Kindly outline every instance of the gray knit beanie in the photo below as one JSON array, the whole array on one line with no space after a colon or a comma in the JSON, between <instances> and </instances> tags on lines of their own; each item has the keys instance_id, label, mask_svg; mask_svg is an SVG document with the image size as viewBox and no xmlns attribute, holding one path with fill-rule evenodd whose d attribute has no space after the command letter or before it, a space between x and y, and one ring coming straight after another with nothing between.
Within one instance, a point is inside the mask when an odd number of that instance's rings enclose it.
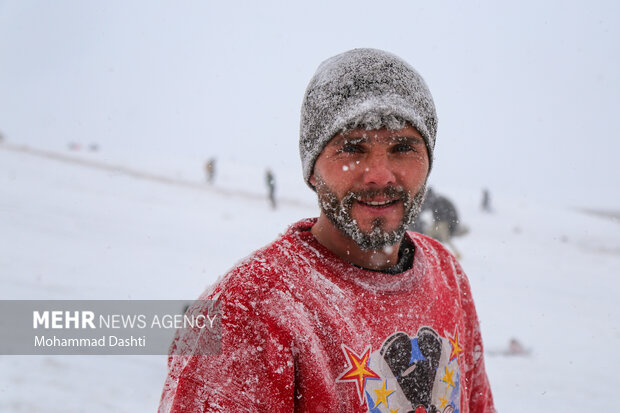
<instances>
[{"instance_id":1,"label":"gray knit beanie","mask_svg":"<svg viewBox=\"0 0 620 413\"><path fill-rule=\"evenodd\" d=\"M307 184L314 189L309 180L312 174L315 162L325 146L335 135L346 131L354 120L369 116L378 118L395 117L408 122L415 127L424 139L428 150L429 168L432 164L437 127L437 116L433 100L429 90L421 76L407 63L393 54L375 49L354 49L327 59L318 68L307 88L302 105L299 142L304 178Z\"/></svg>"}]
</instances>

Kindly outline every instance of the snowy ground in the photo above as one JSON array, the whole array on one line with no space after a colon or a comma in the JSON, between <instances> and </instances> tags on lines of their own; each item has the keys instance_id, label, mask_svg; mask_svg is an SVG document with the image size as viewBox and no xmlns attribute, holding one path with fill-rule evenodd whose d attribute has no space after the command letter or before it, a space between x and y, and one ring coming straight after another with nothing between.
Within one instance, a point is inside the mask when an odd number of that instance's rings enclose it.
<instances>
[{"instance_id":1,"label":"snowy ground","mask_svg":"<svg viewBox=\"0 0 620 413\"><path fill-rule=\"evenodd\" d=\"M192 299L237 261L268 242L295 220L317 214L312 193L302 187L299 171L278 171L280 195L287 194L279 209L271 211L264 196L263 167L222 161L216 186L203 185L201 165L180 162L176 170L138 165L117 157L116 163L100 154L68 155L99 162L95 167L5 145L0 146L0 299ZM478 211L479 189L435 188L454 198L471 233L455 241L463 254L462 263L469 276L478 307L487 353L487 367L499 412L608 411L614 404L619 381L620 312L616 303L620 264L620 221L527 200L505 197L493 199L495 214L484 214ZM0 356L0 412L155 412L165 374L165 356ZM500 355L512 337L518 338L532 353L521 357ZM108 165L125 165L122 171Z\"/></svg>"}]
</instances>

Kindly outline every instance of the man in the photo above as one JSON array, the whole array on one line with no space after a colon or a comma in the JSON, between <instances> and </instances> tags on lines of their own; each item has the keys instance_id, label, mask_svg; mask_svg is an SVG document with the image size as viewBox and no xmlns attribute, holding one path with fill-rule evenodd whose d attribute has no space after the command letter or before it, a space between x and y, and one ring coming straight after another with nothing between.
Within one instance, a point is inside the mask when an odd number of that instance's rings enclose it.
<instances>
[{"instance_id":1,"label":"man","mask_svg":"<svg viewBox=\"0 0 620 413\"><path fill-rule=\"evenodd\" d=\"M218 300L224 305L222 354L211 356L169 357L169 368L159 412L494 412L493 402L485 370L479 326L467 279L455 258L434 240L405 230L419 211L432 162L437 122L433 100L424 81L415 70L395 55L372 49L356 49L331 58L320 65L305 94L301 118L300 148L304 177L308 185L317 192L321 213L318 219L307 219L292 225L286 233L239 264L201 297ZM175 345L184 345L181 337Z\"/></svg>"},{"instance_id":2,"label":"man","mask_svg":"<svg viewBox=\"0 0 620 413\"><path fill-rule=\"evenodd\" d=\"M276 203L275 194L275 176L271 170L272 169L268 169L266 170L265 179L268 191L268 197L272 208L275 209L277 205Z\"/></svg>"},{"instance_id":3,"label":"man","mask_svg":"<svg viewBox=\"0 0 620 413\"><path fill-rule=\"evenodd\" d=\"M484 187L482 194L481 210L484 212L491 212L490 197L490 193L488 189Z\"/></svg>"},{"instance_id":4,"label":"man","mask_svg":"<svg viewBox=\"0 0 620 413\"><path fill-rule=\"evenodd\" d=\"M205 167L206 177L207 183L212 184L214 180L216 169L215 171L216 165L216 160L215 158L211 158L206 162Z\"/></svg>"}]
</instances>

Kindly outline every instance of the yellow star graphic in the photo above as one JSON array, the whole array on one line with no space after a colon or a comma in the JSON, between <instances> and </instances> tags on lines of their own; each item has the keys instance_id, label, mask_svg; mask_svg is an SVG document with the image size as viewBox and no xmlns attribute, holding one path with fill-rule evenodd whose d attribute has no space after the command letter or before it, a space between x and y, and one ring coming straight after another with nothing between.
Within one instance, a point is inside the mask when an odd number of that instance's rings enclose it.
<instances>
[{"instance_id":1,"label":"yellow star graphic","mask_svg":"<svg viewBox=\"0 0 620 413\"><path fill-rule=\"evenodd\" d=\"M368 346L361 357L343 344L342 348L348 361L349 369L342 374L337 380L338 382L349 381L353 381L357 383L357 390L361 403L364 399L364 390L367 379L380 379L381 377L368 367L371 350L370 346Z\"/></svg>"},{"instance_id":2,"label":"yellow star graphic","mask_svg":"<svg viewBox=\"0 0 620 413\"><path fill-rule=\"evenodd\" d=\"M449 359L451 360L459 356L459 354L464 350L459 346L458 328L456 328L453 337L448 337L449 340L452 346L452 351Z\"/></svg>"},{"instance_id":3,"label":"yellow star graphic","mask_svg":"<svg viewBox=\"0 0 620 413\"><path fill-rule=\"evenodd\" d=\"M447 383L449 387L450 386L455 387L455 385L453 379L454 369L449 371L447 367L445 367L445 371L446 373L444 377L441 380Z\"/></svg>"},{"instance_id":4,"label":"yellow star graphic","mask_svg":"<svg viewBox=\"0 0 620 413\"><path fill-rule=\"evenodd\" d=\"M446 406L448 400L446 399L445 398L445 394L444 396L440 397L439 401L441 402L440 408L442 408Z\"/></svg>"},{"instance_id":5,"label":"yellow star graphic","mask_svg":"<svg viewBox=\"0 0 620 413\"><path fill-rule=\"evenodd\" d=\"M397 413L398 411L398 409L393 410L393 409L390 408L390 413Z\"/></svg>"},{"instance_id":6,"label":"yellow star graphic","mask_svg":"<svg viewBox=\"0 0 620 413\"><path fill-rule=\"evenodd\" d=\"M388 396L395 392L393 391L395 390L388 390L386 387L386 381L384 381L381 389L374 389L375 394L376 393L377 397L375 407L378 407L380 403L384 403L387 407L388 406L387 401Z\"/></svg>"}]
</instances>

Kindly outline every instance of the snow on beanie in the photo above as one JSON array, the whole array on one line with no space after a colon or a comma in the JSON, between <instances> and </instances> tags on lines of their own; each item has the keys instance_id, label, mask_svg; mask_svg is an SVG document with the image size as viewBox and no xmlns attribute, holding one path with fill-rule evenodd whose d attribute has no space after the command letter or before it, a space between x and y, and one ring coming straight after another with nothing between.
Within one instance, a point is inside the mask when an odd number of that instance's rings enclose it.
<instances>
[{"instance_id":1,"label":"snow on beanie","mask_svg":"<svg viewBox=\"0 0 620 413\"><path fill-rule=\"evenodd\" d=\"M428 150L429 162L429 170L432 163L437 127L437 116L433 100L427 85L419 74L407 63L393 54L378 49L354 49L330 58L321 63L308 85L301 108L300 139L299 145L304 177L307 184L314 189L309 182L316 160L327 143L337 134L345 130L351 122L369 114L380 118L391 116L405 120L415 127L424 139Z\"/></svg>"}]
</instances>

